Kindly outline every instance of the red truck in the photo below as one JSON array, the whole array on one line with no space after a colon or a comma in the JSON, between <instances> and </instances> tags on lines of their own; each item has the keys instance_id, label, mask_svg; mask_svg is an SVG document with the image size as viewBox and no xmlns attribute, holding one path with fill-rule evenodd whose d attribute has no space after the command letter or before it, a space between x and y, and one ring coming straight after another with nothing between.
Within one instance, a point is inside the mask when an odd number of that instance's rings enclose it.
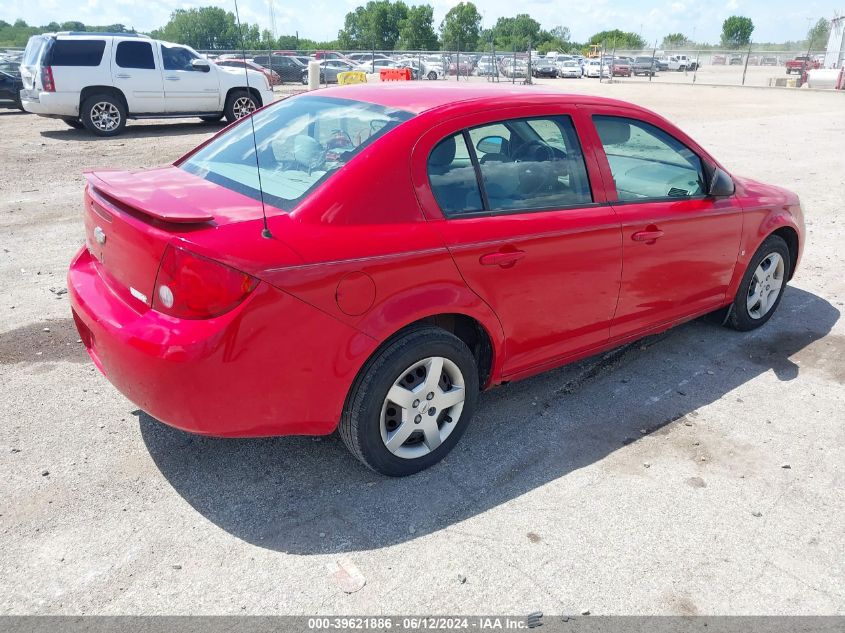
<instances>
[{"instance_id":1,"label":"red truck","mask_svg":"<svg viewBox=\"0 0 845 633\"><path fill-rule=\"evenodd\" d=\"M805 56L797 56L792 60L785 62L786 74L791 74L793 71L801 75L805 70L816 69L820 67L819 61L811 57Z\"/></svg>"}]
</instances>

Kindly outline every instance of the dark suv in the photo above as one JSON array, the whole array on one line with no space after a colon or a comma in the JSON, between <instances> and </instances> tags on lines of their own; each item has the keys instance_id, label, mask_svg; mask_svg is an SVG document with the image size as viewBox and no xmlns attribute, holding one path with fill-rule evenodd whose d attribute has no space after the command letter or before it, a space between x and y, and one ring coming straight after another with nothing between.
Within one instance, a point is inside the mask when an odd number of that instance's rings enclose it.
<instances>
[{"instance_id":1,"label":"dark suv","mask_svg":"<svg viewBox=\"0 0 845 633\"><path fill-rule=\"evenodd\" d=\"M278 74L281 82L292 82L299 83L302 79L303 73L307 71L307 65L290 55L279 55L275 54L268 56L258 56L253 59L253 62L271 70Z\"/></svg>"},{"instance_id":2,"label":"dark suv","mask_svg":"<svg viewBox=\"0 0 845 633\"><path fill-rule=\"evenodd\" d=\"M650 56L637 56L631 66L633 75L636 76L640 75L653 76L656 74L658 68L658 64L656 59Z\"/></svg>"}]
</instances>

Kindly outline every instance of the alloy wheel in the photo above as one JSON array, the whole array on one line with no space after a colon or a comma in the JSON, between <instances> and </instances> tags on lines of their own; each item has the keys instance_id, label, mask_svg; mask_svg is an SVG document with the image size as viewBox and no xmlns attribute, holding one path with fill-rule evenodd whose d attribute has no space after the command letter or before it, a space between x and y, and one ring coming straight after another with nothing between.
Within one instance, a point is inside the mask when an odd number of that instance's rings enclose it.
<instances>
[{"instance_id":1,"label":"alloy wheel","mask_svg":"<svg viewBox=\"0 0 845 633\"><path fill-rule=\"evenodd\" d=\"M121 121L121 115L116 105L106 101L96 103L92 108L90 116L92 124L99 130L106 132L112 131L120 125Z\"/></svg>"},{"instance_id":2,"label":"alloy wheel","mask_svg":"<svg viewBox=\"0 0 845 633\"><path fill-rule=\"evenodd\" d=\"M465 395L465 383L463 375L457 365L447 358L436 356L418 361L406 369L396 380L388 392L381 409L380 427L381 437L387 449L395 456L406 459L415 459L433 452L444 442L456 427L464 407Z\"/></svg>"},{"instance_id":3,"label":"alloy wheel","mask_svg":"<svg viewBox=\"0 0 845 633\"><path fill-rule=\"evenodd\" d=\"M747 300L747 310L752 319L759 319L765 316L772 308L776 302L785 280L785 263L780 253L771 253L760 262L749 285Z\"/></svg>"},{"instance_id":4,"label":"alloy wheel","mask_svg":"<svg viewBox=\"0 0 845 633\"><path fill-rule=\"evenodd\" d=\"M232 109L236 119L239 119L250 114L256 110L255 102L249 97L243 96L238 98L234 101Z\"/></svg>"}]
</instances>

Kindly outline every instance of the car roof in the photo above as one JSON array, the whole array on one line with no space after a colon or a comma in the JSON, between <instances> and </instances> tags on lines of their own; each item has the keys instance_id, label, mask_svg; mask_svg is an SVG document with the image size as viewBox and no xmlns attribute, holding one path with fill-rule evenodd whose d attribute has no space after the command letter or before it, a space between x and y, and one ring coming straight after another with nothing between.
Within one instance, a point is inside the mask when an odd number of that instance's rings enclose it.
<instances>
[{"instance_id":1,"label":"car roof","mask_svg":"<svg viewBox=\"0 0 845 633\"><path fill-rule=\"evenodd\" d=\"M533 87L510 86L506 84L466 84L425 82L424 88L416 82L392 82L383 84L358 84L321 89L318 93L323 96L361 101L403 110L416 114L447 107L457 103L473 103L477 105L502 106L532 105L539 103L610 105L640 109L632 104L614 99L545 89L537 86Z\"/></svg>"}]
</instances>

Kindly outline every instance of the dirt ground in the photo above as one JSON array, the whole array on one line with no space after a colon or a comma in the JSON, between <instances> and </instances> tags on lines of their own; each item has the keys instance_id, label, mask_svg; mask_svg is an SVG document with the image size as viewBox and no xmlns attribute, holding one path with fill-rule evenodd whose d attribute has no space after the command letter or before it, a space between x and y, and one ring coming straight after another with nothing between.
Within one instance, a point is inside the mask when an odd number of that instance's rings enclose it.
<instances>
[{"instance_id":1,"label":"dirt ground","mask_svg":"<svg viewBox=\"0 0 845 633\"><path fill-rule=\"evenodd\" d=\"M845 94L622 82L604 86L593 80L556 81L561 89L610 95L649 106L679 124L735 172L793 188L801 197L809 226L804 260L773 319L761 330L742 335L699 320L628 348L483 394L475 420L453 455L426 473L404 480L381 479L355 462L336 437L220 441L192 436L159 424L121 396L94 368L76 338L65 292L66 265L83 240L81 217L82 170L94 166L139 168L170 162L218 128L197 121L131 123L122 137L99 141L60 122L11 112L0 114L0 614L179 614L454 613L731 614L844 614L845 606L845 352L843 249ZM348 595L337 581L338 566L367 583Z\"/></svg>"}]
</instances>

